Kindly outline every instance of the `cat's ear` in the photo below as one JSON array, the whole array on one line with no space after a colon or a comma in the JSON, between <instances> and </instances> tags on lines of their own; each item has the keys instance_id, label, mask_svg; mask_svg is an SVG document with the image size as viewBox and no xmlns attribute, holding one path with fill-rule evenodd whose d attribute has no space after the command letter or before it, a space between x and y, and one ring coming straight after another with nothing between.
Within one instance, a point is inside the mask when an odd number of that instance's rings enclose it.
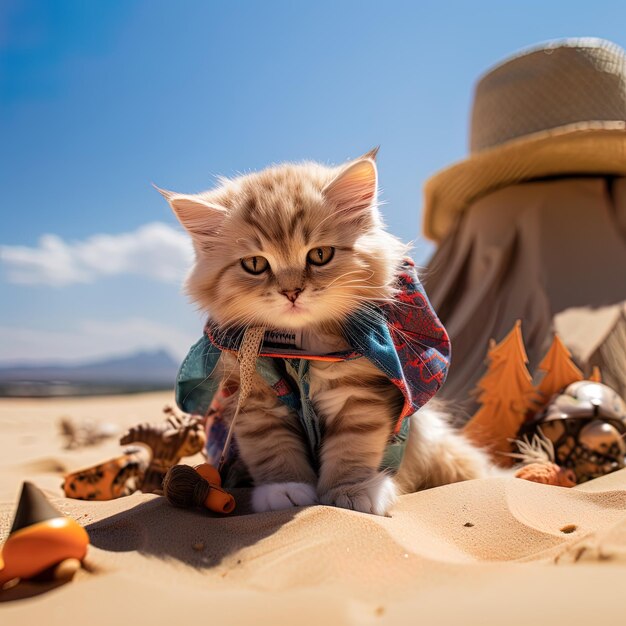
<instances>
[{"instance_id":1,"label":"cat's ear","mask_svg":"<svg viewBox=\"0 0 626 626\"><path fill-rule=\"evenodd\" d=\"M227 213L226 209L197 196L176 193L171 191L161 189L154 185L155 189L166 199L183 227L193 236L209 236L215 234L219 229Z\"/></svg>"},{"instance_id":2,"label":"cat's ear","mask_svg":"<svg viewBox=\"0 0 626 626\"><path fill-rule=\"evenodd\" d=\"M380 147L381 146L376 146L369 151L363 155L361 156L359 160L364 159L370 159L374 161L376 161L377 155L379 151Z\"/></svg>"},{"instance_id":3,"label":"cat's ear","mask_svg":"<svg viewBox=\"0 0 626 626\"><path fill-rule=\"evenodd\" d=\"M351 164L343 170L324 188L323 193L325 197L337 210L338 217L361 224L371 224L377 222L377 171L375 161L370 158L362 158Z\"/></svg>"}]
</instances>

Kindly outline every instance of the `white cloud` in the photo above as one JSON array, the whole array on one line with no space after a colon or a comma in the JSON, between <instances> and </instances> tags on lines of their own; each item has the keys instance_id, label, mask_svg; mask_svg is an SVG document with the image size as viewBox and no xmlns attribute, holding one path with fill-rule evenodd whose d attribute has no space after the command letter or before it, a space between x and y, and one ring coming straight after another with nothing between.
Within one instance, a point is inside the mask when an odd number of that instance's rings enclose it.
<instances>
[{"instance_id":1,"label":"white cloud","mask_svg":"<svg viewBox=\"0 0 626 626\"><path fill-rule=\"evenodd\" d=\"M66 242L57 235L47 234L41 237L37 247L15 246L0 246L0 258L9 282L22 284L62 286L79 283L91 283L102 277L121 275L137 275L163 282L181 282L193 259L193 249L188 236L164 223L155 222L142 226L134 231L115 235L101 234L94 235L82 241Z\"/></svg>"},{"instance_id":2,"label":"white cloud","mask_svg":"<svg viewBox=\"0 0 626 626\"><path fill-rule=\"evenodd\" d=\"M0 326L0 363L32 363L43 362L68 363L86 361L145 350L165 349L174 357L182 359L193 343L198 340L202 332L200 324L195 333L143 318L131 318L117 321L91 319L82 321L70 330L60 330L56 331L10 326Z\"/></svg>"}]
</instances>

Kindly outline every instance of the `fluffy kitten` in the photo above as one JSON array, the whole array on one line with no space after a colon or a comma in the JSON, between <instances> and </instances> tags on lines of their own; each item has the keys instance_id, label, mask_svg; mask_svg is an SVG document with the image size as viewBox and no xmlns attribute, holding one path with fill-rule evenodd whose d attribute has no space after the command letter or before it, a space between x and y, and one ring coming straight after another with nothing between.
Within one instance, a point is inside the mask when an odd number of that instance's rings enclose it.
<instances>
[{"instance_id":1,"label":"fluffy kitten","mask_svg":"<svg viewBox=\"0 0 626 626\"><path fill-rule=\"evenodd\" d=\"M294 330L313 347L322 343L328 351L347 347L342 322L366 303L383 303L393 298L397 274L407 247L384 230L377 204L377 174L374 151L349 164L333 168L314 163L285 164L233 179L221 179L217 189L195 195L162 192L192 237L197 261L187 281L187 292L221 329L257 326ZM450 428L441 412L423 409L411 417L409 439L403 461L395 478L379 470L385 449L403 406L403 396L396 386L366 358L336 362L311 361L309 373L309 395L321 423L323 437L316 464L311 464L298 415L282 401L257 373L251 393L235 425L235 436L241 456L254 481L253 506L259 512L318 502L385 516L395 502L396 494L482 476L490 472L486 457ZM239 383L236 356L225 351L220 358L221 374L227 385ZM226 414L233 416L236 394L226 406Z\"/></svg>"}]
</instances>

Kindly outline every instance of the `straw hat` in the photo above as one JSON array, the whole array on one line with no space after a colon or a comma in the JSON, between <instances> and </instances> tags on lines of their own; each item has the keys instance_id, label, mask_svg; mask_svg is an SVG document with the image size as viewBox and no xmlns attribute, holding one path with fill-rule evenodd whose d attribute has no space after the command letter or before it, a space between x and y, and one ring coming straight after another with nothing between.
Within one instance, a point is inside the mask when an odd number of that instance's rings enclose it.
<instances>
[{"instance_id":1,"label":"straw hat","mask_svg":"<svg viewBox=\"0 0 626 626\"><path fill-rule=\"evenodd\" d=\"M426 237L438 241L446 235L460 214L475 199L498 188L526 180L558 175L583 174L607 174L626 175L626 53L617 45L606 40L585 38L551 42L523 51L491 69L479 81L475 90L470 133L470 157L434 175L426 182L423 230Z\"/></svg>"}]
</instances>

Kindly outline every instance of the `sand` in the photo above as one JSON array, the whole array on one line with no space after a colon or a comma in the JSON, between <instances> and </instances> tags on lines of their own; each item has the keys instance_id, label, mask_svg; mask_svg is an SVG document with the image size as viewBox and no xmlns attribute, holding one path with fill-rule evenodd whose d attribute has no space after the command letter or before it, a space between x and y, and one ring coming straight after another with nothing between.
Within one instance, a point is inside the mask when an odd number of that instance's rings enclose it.
<instances>
[{"instance_id":1,"label":"sand","mask_svg":"<svg viewBox=\"0 0 626 626\"><path fill-rule=\"evenodd\" d=\"M474 624L487 625L540 624L625 624L626 616L623 582L626 571L626 470L571 489L539 485L512 478L496 478L451 485L402 497L390 518L383 518L321 506L264 514L250 514L247 493L239 491L236 515L221 518L199 511L173 509L159 496L138 494L110 502L85 502L63 498L60 486L64 473L107 458L120 450L114 440L77 450L64 450L56 422L61 415L117 423L123 428L141 421L159 421L163 404L173 399L168 392L104 398L35 400L0 400L0 539L6 539L22 480L29 479L44 490L54 504L87 528L92 541L84 567L71 582L62 585L26 583L0 593L0 623L9 625L192 624Z\"/></svg>"}]
</instances>

